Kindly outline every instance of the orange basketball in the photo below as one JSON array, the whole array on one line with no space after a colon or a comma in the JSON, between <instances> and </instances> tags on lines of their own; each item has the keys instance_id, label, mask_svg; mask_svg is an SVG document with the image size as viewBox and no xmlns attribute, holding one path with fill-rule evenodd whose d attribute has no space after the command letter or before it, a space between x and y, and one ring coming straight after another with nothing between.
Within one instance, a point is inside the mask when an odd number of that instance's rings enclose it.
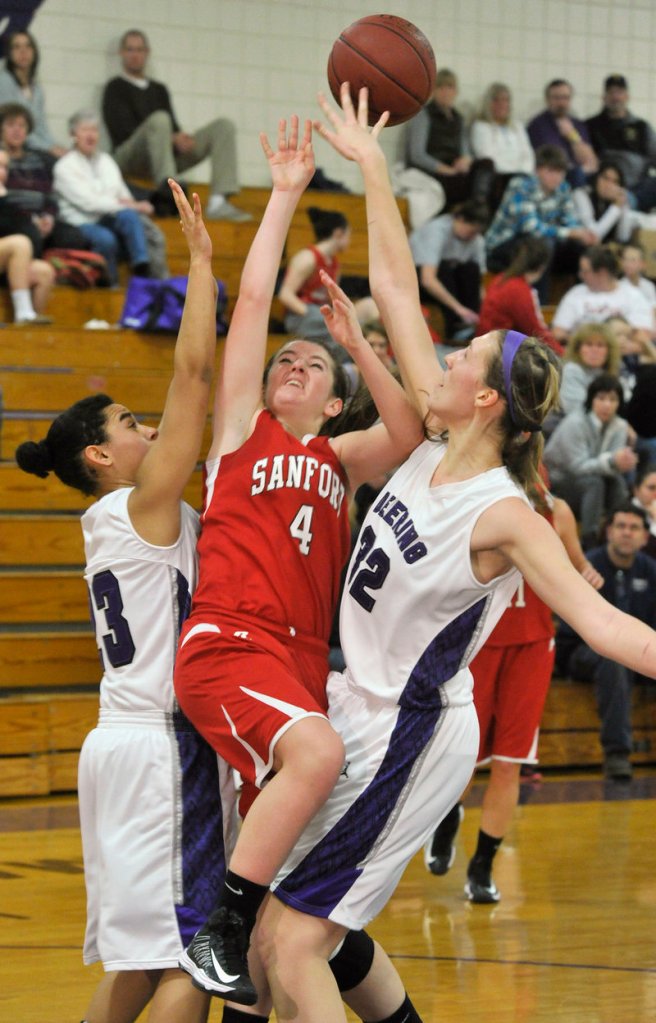
<instances>
[{"instance_id":1,"label":"orange basketball","mask_svg":"<svg viewBox=\"0 0 656 1023\"><path fill-rule=\"evenodd\" d=\"M358 20L341 32L331 51L328 63L328 82L333 95L339 103L341 83L348 80L354 104L361 87L367 86L369 91L369 123L374 124L385 110L390 112L389 125L399 124L413 117L429 99L434 88L436 69L434 53L428 39L417 27L405 19L392 15L372 15Z\"/></svg>"}]
</instances>

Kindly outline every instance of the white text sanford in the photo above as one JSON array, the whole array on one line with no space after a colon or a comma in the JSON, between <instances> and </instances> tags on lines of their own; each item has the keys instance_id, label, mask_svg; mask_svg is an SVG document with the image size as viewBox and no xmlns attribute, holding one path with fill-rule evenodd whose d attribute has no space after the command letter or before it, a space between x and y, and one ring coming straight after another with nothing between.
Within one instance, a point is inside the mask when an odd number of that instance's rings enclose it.
<instances>
[{"instance_id":1,"label":"white text sanford","mask_svg":"<svg viewBox=\"0 0 656 1023\"><path fill-rule=\"evenodd\" d=\"M328 463L320 463L315 457L302 454L298 455L279 454L269 458L262 458L253 464L251 497L267 491L284 488L291 488L306 491L315 488L319 496L328 500L331 505L339 514L345 494L345 488L339 477Z\"/></svg>"}]
</instances>

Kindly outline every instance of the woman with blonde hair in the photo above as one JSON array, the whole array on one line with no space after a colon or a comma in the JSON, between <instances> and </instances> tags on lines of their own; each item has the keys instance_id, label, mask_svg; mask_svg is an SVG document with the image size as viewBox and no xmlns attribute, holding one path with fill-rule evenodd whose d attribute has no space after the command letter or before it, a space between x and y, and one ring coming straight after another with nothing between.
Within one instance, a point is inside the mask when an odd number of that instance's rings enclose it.
<instances>
[{"instance_id":1,"label":"woman with blonde hair","mask_svg":"<svg viewBox=\"0 0 656 1023\"><path fill-rule=\"evenodd\" d=\"M489 86L484 95L479 116L471 125L470 140L472 152L477 159L491 159L494 165L494 178L489 195L491 211L495 210L511 177L520 174L533 174L535 167L535 154L523 124L512 117L512 98L510 89L505 83L495 82Z\"/></svg>"},{"instance_id":2,"label":"woman with blonde hair","mask_svg":"<svg viewBox=\"0 0 656 1023\"><path fill-rule=\"evenodd\" d=\"M588 386L602 372L616 377L619 373L621 357L618 342L614 333L606 324L596 323L584 323L576 330L568 342L565 350L560 395L561 408L565 414L584 407Z\"/></svg>"}]
</instances>

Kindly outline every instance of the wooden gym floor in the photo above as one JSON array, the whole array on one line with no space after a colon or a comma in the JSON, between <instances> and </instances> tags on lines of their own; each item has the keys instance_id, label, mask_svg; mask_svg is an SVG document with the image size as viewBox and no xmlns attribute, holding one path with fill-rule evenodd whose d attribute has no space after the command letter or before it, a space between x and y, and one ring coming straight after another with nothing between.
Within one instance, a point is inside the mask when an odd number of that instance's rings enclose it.
<instances>
[{"instance_id":1,"label":"wooden gym floor","mask_svg":"<svg viewBox=\"0 0 656 1023\"><path fill-rule=\"evenodd\" d=\"M495 878L503 897L496 907L470 905L463 896L464 872L475 841L482 785L473 786L459 838L455 864L447 876L437 879L426 872L420 855L411 863L393 900L370 929L392 956L425 1023L653 1023L656 1019L656 945L653 938L656 903L656 844L653 837L653 799L656 792L656 770L640 767L629 784L603 782L598 772L549 775L538 785L525 785L515 823L496 859ZM38 800L0 801L0 1018L12 1023L77 1023L101 970L82 966L80 951L84 922L84 887L75 798L52 797ZM220 1021L222 1003L216 1002L211 1013L212 1023Z\"/></svg>"}]
</instances>

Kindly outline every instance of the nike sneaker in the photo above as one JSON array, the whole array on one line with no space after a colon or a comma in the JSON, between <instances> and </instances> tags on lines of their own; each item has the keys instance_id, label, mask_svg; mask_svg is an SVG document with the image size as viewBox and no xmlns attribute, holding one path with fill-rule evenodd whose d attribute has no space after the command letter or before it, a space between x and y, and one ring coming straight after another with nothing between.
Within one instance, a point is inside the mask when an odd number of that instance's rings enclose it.
<instances>
[{"instance_id":1,"label":"nike sneaker","mask_svg":"<svg viewBox=\"0 0 656 1023\"><path fill-rule=\"evenodd\" d=\"M240 914L221 906L209 917L207 922L196 934L187 948L182 954L179 961L180 967L191 976L192 982L196 987L209 993L240 1004L253 1005L257 1000L257 993L248 972L247 956L250 934L245 921Z\"/></svg>"}]
</instances>

